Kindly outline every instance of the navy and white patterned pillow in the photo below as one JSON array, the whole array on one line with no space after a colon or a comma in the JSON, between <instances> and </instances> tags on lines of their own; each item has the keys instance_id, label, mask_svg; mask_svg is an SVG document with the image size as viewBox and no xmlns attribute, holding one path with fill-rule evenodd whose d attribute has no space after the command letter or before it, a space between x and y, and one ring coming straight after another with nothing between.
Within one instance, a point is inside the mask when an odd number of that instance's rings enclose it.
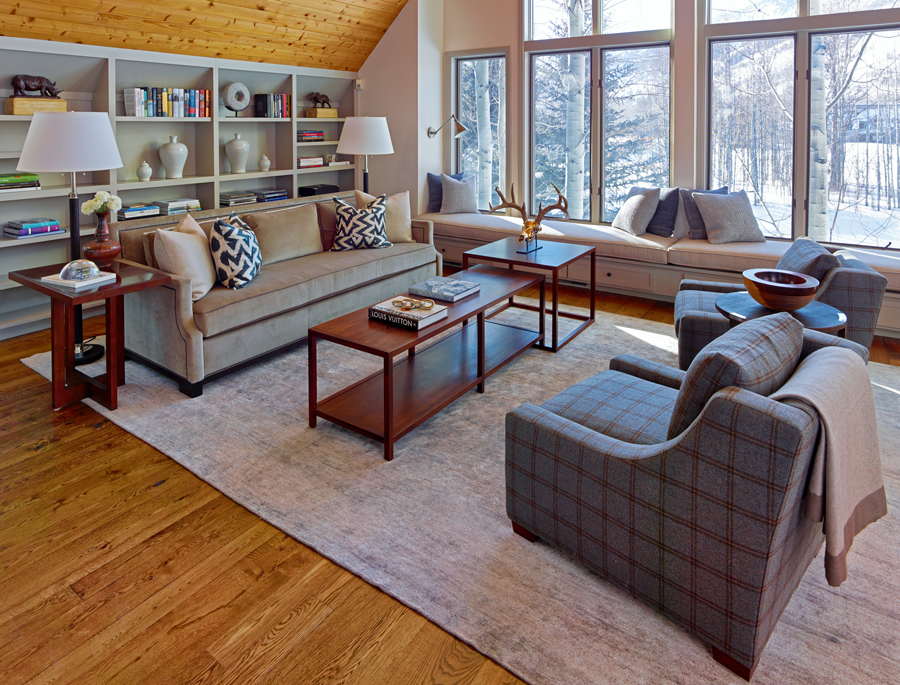
<instances>
[{"instance_id":1,"label":"navy and white patterned pillow","mask_svg":"<svg viewBox=\"0 0 900 685\"><path fill-rule=\"evenodd\" d=\"M336 208L337 228L332 251L341 251L357 249L379 248L392 247L392 243L387 240L385 219L386 207L386 195L383 195L368 203L364 209L358 209L338 198L334 198Z\"/></svg>"},{"instance_id":2,"label":"navy and white patterned pillow","mask_svg":"<svg viewBox=\"0 0 900 685\"><path fill-rule=\"evenodd\" d=\"M238 217L235 212L227 220L221 219L215 222L210 234L210 246L216 273L217 280L228 289L238 289L247 285L258 273L262 264L261 254L257 238L247 223Z\"/></svg>"}]
</instances>

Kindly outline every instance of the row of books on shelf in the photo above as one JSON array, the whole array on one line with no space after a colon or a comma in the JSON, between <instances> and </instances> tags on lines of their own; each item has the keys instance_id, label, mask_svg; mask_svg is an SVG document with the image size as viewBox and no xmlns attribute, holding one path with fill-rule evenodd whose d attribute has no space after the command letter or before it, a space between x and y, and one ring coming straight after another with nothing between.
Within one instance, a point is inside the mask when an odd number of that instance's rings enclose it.
<instances>
[{"instance_id":1,"label":"row of books on shelf","mask_svg":"<svg viewBox=\"0 0 900 685\"><path fill-rule=\"evenodd\" d=\"M59 221L47 218L34 218L7 222L2 232L6 238L19 239L34 237L41 237L65 233L66 231L60 226Z\"/></svg>"},{"instance_id":2,"label":"row of books on shelf","mask_svg":"<svg viewBox=\"0 0 900 685\"><path fill-rule=\"evenodd\" d=\"M38 174L0 174L0 192L21 192L31 190L40 190L41 186Z\"/></svg>"},{"instance_id":3,"label":"row of books on shelf","mask_svg":"<svg viewBox=\"0 0 900 685\"><path fill-rule=\"evenodd\" d=\"M368 313L370 319L410 330L420 330L448 317L448 306L437 304L433 301L455 302L480 292L480 284L444 277L434 277L409 288L409 294L432 300L431 305L426 308L404 306L411 298L396 298L371 306Z\"/></svg>"},{"instance_id":4,"label":"row of books on shelf","mask_svg":"<svg viewBox=\"0 0 900 685\"><path fill-rule=\"evenodd\" d=\"M312 142L325 141L325 136L324 131L306 130L297 130L297 142Z\"/></svg>"},{"instance_id":5,"label":"row of books on shelf","mask_svg":"<svg viewBox=\"0 0 900 685\"><path fill-rule=\"evenodd\" d=\"M242 205L253 204L260 202L269 202L288 198L287 190L275 188L268 188L268 189L249 191L241 191L225 193L220 193L220 207L230 207Z\"/></svg>"},{"instance_id":6,"label":"row of books on shelf","mask_svg":"<svg viewBox=\"0 0 900 685\"><path fill-rule=\"evenodd\" d=\"M143 117L210 117L211 105L211 94L209 90L195 89L149 87L125 88L123 95L126 116Z\"/></svg>"},{"instance_id":7,"label":"row of books on shelf","mask_svg":"<svg viewBox=\"0 0 900 685\"><path fill-rule=\"evenodd\" d=\"M287 94L278 93L254 94L255 116L261 118L291 118L291 96Z\"/></svg>"},{"instance_id":8,"label":"row of books on shelf","mask_svg":"<svg viewBox=\"0 0 900 685\"><path fill-rule=\"evenodd\" d=\"M191 211L201 211L200 199L190 198L179 198L170 200L159 200L146 203L138 203L123 205L117 215L118 221L124 221L153 216L185 214Z\"/></svg>"},{"instance_id":9,"label":"row of books on shelf","mask_svg":"<svg viewBox=\"0 0 900 685\"><path fill-rule=\"evenodd\" d=\"M326 166L326 160L322 157L297 157L297 163L298 169L305 169ZM351 162L347 160L327 160L327 166L346 166L351 164Z\"/></svg>"}]
</instances>

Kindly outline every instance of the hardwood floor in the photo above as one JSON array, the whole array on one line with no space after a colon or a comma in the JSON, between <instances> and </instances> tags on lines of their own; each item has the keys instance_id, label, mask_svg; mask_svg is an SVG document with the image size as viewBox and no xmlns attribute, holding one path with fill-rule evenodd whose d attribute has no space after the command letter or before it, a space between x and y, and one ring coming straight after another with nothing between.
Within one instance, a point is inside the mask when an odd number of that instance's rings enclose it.
<instances>
[{"instance_id":1,"label":"hardwood floor","mask_svg":"<svg viewBox=\"0 0 900 685\"><path fill-rule=\"evenodd\" d=\"M16 360L49 349L49 331L0 342L0 681L7 685L23 683L242 683L470 683L480 685L521 682L502 668L408 608L246 511L168 458L81 404L53 413L49 383ZM672 323L671 304L599 293L599 310ZM876 338L872 360L900 366L900 340ZM563 287L563 303L586 307L587 292ZM86 321L87 333L102 331L102 321L98 318Z\"/></svg>"}]
</instances>

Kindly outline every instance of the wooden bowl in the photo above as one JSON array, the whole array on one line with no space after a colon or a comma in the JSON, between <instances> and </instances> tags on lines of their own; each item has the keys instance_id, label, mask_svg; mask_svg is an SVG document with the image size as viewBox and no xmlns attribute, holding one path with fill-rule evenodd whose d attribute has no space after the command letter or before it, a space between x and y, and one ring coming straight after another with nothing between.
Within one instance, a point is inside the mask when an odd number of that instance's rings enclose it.
<instances>
[{"instance_id":1,"label":"wooden bowl","mask_svg":"<svg viewBox=\"0 0 900 685\"><path fill-rule=\"evenodd\" d=\"M763 306L775 311L793 311L803 308L813 300L819 285L819 281L812 277L799 273L776 269L750 269L743 272L743 279L745 287L754 300Z\"/></svg>"}]
</instances>

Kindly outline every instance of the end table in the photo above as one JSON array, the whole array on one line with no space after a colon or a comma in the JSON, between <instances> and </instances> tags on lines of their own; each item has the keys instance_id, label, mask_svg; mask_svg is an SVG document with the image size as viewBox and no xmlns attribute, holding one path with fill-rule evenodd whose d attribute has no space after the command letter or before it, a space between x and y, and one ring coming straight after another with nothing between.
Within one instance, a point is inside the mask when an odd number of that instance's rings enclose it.
<instances>
[{"instance_id":1,"label":"end table","mask_svg":"<svg viewBox=\"0 0 900 685\"><path fill-rule=\"evenodd\" d=\"M168 284L171 280L170 276L141 269L137 267L115 262L109 267L102 270L117 273L116 282L76 289L53 285L41 281L42 277L59 273L65 264L40 267L9 273L9 279L51 297L52 371L52 402L54 411L90 397L111 411L117 408L117 387L125 384L124 321L124 294ZM106 373L97 377L90 377L75 368L74 315L74 306L100 300L106 300Z\"/></svg>"},{"instance_id":2,"label":"end table","mask_svg":"<svg viewBox=\"0 0 900 685\"><path fill-rule=\"evenodd\" d=\"M796 319L808 329L841 337L846 337L847 315L830 305L814 300L804 307L794 311L786 312ZM715 302L716 309L729 320L729 324L732 328L745 321L779 313L758 304L746 290L722 294L718 296Z\"/></svg>"}]
</instances>

